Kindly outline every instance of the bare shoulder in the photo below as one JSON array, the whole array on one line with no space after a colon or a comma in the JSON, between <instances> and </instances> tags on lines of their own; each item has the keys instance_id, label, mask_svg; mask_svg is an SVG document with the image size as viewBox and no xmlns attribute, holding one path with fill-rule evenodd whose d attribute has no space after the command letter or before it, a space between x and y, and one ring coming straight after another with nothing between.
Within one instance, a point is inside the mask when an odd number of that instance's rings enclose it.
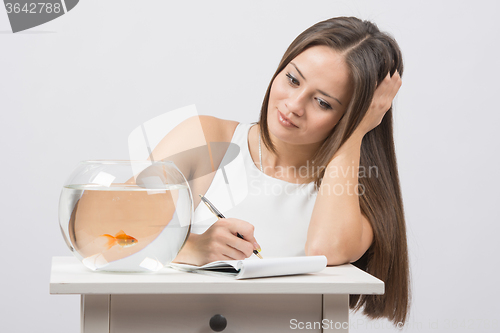
<instances>
[{"instance_id":1,"label":"bare shoulder","mask_svg":"<svg viewBox=\"0 0 500 333\"><path fill-rule=\"evenodd\" d=\"M222 119L211 116L202 115L197 117L202 127L205 138L207 142L230 142L233 136L234 132L236 128L239 123L235 121Z\"/></svg>"},{"instance_id":2,"label":"bare shoulder","mask_svg":"<svg viewBox=\"0 0 500 333\"><path fill-rule=\"evenodd\" d=\"M199 147L206 146L208 142L230 142L238 122L234 121L220 119L212 116L203 116L195 116L188 118L178 125L167 134L154 149L153 156L156 160L160 160L169 157L178 153L183 152Z\"/></svg>"}]
</instances>

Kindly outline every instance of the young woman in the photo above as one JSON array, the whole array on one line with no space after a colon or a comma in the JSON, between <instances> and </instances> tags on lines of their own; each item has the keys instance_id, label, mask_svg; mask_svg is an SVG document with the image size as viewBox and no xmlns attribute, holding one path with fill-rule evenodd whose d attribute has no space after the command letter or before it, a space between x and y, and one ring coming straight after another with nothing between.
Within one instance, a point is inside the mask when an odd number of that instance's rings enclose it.
<instances>
[{"instance_id":1,"label":"young woman","mask_svg":"<svg viewBox=\"0 0 500 333\"><path fill-rule=\"evenodd\" d=\"M201 265L214 260L241 259L251 256L253 250L262 247L263 256L326 255L329 265L353 263L386 283L385 295L351 295L350 306L356 309L364 308L364 313L372 318L385 317L396 323L405 321L409 306L409 274L405 222L394 147L392 123L392 101L401 85L403 66L401 53L395 41L371 23L350 17L340 17L317 23L298 36L287 49L271 81L264 98L259 121L255 124L245 124L204 116L190 118L166 136L152 154L156 160L172 157L173 153L171 142L182 143L176 150L189 149L196 129L201 127L202 134L198 133L207 143L211 172L204 170L201 155L196 157L198 163L175 161L189 179L195 202L195 233L191 234L175 261ZM224 166L225 155L210 150L211 144L223 142L239 145L239 158ZM204 194L229 218L216 220L200 202L198 194ZM230 183L240 184L245 190L243 195L226 190ZM244 236L244 240L236 237L237 231Z\"/></svg>"}]
</instances>

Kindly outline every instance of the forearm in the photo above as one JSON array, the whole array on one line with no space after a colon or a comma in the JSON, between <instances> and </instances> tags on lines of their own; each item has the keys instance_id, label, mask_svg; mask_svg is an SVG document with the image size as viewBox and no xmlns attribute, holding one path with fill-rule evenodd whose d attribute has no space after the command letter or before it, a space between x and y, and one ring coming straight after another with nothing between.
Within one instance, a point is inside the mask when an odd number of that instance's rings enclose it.
<instances>
[{"instance_id":1,"label":"forearm","mask_svg":"<svg viewBox=\"0 0 500 333\"><path fill-rule=\"evenodd\" d=\"M178 263L182 263L196 265L200 265L200 263L196 255L196 253L194 249L194 244L197 240L197 239L200 235L191 232L185 243L183 247L179 252L175 259L174 258L173 262Z\"/></svg>"},{"instance_id":2,"label":"forearm","mask_svg":"<svg viewBox=\"0 0 500 333\"><path fill-rule=\"evenodd\" d=\"M336 153L326 168L324 176L317 196L308 231L306 247L306 254L315 255L322 254L327 256L329 265L336 265L354 261L361 255L360 251L363 227L358 193L363 192L358 187L358 178L361 143L363 136L355 132L348 140Z\"/></svg>"}]
</instances>

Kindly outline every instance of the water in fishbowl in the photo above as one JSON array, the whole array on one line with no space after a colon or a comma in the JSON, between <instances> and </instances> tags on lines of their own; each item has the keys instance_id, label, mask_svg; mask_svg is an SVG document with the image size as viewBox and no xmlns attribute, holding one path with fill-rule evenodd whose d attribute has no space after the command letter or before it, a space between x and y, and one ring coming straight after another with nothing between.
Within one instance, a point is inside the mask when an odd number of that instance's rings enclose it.
<instances>
[{"instance_id":1,"label":"water in fishbowl","mask_svg":"<svg viewBox=\"0 0 500 333\"><path fill-rule=\"evenodd\" d=\"M184 243L190 230L192 206L189 188L185 185L168 185L163 189L148 189L140 186L127 184L112 184L108 186L93 184L85 185L68 185L63 188L60 199L59 212L61 229L69 247L85 266L93 270L114 271L157 271L174 259Z\"/></svg>"}]
</instances>

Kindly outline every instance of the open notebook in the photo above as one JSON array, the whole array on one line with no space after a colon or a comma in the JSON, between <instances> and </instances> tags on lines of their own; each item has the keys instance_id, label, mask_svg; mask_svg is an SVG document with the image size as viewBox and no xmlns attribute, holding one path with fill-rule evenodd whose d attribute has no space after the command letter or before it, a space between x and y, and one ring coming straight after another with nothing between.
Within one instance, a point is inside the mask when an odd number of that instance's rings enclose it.
<instances>
[{"instance_id":1,"label":"open notebook","mask_svg":"<svg viewBox=\"0 0 500 333\"><path fill-rule=\"evenodd\" d=\"M173 268L184 271L214 275L221 275L234 277L240 279L300 274L319 272L327 266L327 260L325 256L302 256L300 257L272 258L260 259L248 258L244 260L239 260L217 261L201 266L195 266L184 264L178 264L172 263L169 265Z\"/></svg>"}]
</instances>

